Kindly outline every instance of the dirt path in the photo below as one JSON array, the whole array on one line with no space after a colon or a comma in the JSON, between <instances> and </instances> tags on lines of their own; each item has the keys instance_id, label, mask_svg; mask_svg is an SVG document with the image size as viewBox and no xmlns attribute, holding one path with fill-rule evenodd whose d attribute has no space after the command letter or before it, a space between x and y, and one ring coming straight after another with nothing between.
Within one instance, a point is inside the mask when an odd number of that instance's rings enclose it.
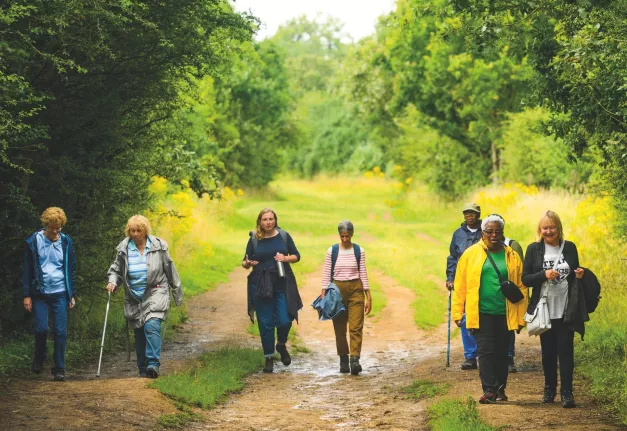
<instances>
[{"instance_id":1,"label":"dirt path","mask_svg":"<svg viewBox=\"0 0 627 431\"><path fill-rule=\"evenodd\" d=\"M397 386L408 383L406 374L412 363L437 355L442 346L425 342L427 337L414 328L411 305L414 300L413 292L399 285L388 277L379 275L389 303L375 323L366 319L362 357L364 371L360 377L340 374L331 322L318 322L316 313L308 305L319 293L321 284L321 271L308 277L305 286L301 286L301 296L307 305L300 314L298 334L312 353L295 356L291 367L275 366L276 373L272 375L257 375L250 378L247 386L242 393L234 396L224 405L206 415L207 421L195 429L249 430L358 429L422 429L419 424L425 404L408 401L398 396Z\"/></svg>"},{"instance_id":2,"label":"dirt path","mask_svg":"<svg viewBox=\"0 0 627 431\"><path fill-rule=\"evenodd\" d=\"M170 401L156 390L147 388L148 379L138 378L133 355L132 362L126 362L126 353L104 358L100 379L95 378L96 364L87 369L73 370L65 383L53 382L47 374L5 379L0 380L0 430L27 430L31 431L66 430L155 430L157 417L164 414L177 412ZM245 333L249 321L245 318L246 302L245 288L246 272L240 269L231 274L228 282L220 286L214 291L199 295L188 301L189 320L174 343L167 343L162 354L162 372L168 373L185 366L205 349L214 349L225 343L233 344L252 343L252 338Z\"/></svg>"},{"instance_id":3,"label":"dirt path","mask_svg":"<svg viewBox=\"0 0 627 431\"><path fill-rule=\"evenodd\" d=\"M214 410L202 412L206 422L190 425L189 430L326 430L330 429L363 430L375 429L398 430L427 430L425 415L426 402L407 401L398 389L418 378L451 384L447 397L459 398L467 394L477 399L480 385L476 371L460 371L458 366L462 359L459 338L452 340L452 368L444 368L446 326L430 332L418 331L412 322L414 293L383 273L377 273L389 303L376 319L366 320L362 358L364 372L360 377L339 374L331 322L318 322L316 313L308 306L319 292L321 280L318 272L309 276L300 291L305 305L297 329L300 337L312 353L297 355L290 367L276 366L273 375L256 374L249 377L245 389ZM125 363L125 353L104 360L101 379L94 379L94 369L74 371L66 383L54 383L45 376L32 376L0 380L0 430L155 430L157 416L177 411L158 391L146 388L147 380L137 378L134 363ZM584 395L583 382L576 383L577 409L566 410L557 405L540 404L542 381L538 341L525 335L519 336L517 344L519 373L511 375L508 390L511 402L479 407L482 417L492 425L509 425L511 430L538 430L557 429L581 431L615 430L620 428L608 424L607 419ZM238 269L231 274L228 282L188 302L189 320L174 343L169 343L163 353L163 371L167 373L187 365L203 351L225 345L260 344L257 339L247 334L245 271Z\"/></svg>"}]
</instances>

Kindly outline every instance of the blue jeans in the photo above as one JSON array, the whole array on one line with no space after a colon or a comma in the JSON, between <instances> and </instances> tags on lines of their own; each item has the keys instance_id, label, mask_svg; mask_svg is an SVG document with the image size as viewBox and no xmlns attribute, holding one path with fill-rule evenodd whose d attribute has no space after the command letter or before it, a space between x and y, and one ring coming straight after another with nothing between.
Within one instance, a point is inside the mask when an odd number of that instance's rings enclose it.
<instances>
[{"instance_id":1,"label":"blue jeans","mask_svg":"<svg viewBox=\"0 0 627 431\"><path fill-rule=\"evenodd\" d=\"M275 329L276 327L277 339L278 344L285 344L287 341L292 322L288 314L286 294L284 290L280 290L275 287L274 296L270 299L261 299L255 298L255 307L264 355L266 357L272 357L275 351Z\"/></svg>"},{"instance_id":2,"label":"blue jeans","mask_svg":"<svg viewBox=\"0 0 627 431\"><path fill-rule=\"evenodd\" d=\"M464 313L461 320L461 333L465 359L476 359L478 355L477 354L477 345L475 339L469 332L466 327L466 314Z\"/></svg>"},{"instance_id":3,"label":"blue jeans","mask_svg":"<svg viewBox=\"0 0 627 431\"><path fill-rule=\"evenodd\" d=\"M144 326L139 328L134 329L137 364L140 373L145 373L148 367L160 367L161 337L161 319L154 318L146 321Z\"/></svg>"},{"instance_id":4,"label":"blue jeans","mask_svg":"<svg viewBox=\"0 0 627 431\"><path fill-rule=\"evenodd\" d=\"M60 371L64 371L65 367L65 356L67 333L67 321L68 299L66 291L53 294L43 294L32 297L34 320L35 344L34 362L41 364L45 361L47 354L47 347L46 343L49 327L48 317L50 312L52 313L53 321L54 355L54 367L51 372Z\"/></svg>"}]
</instances>

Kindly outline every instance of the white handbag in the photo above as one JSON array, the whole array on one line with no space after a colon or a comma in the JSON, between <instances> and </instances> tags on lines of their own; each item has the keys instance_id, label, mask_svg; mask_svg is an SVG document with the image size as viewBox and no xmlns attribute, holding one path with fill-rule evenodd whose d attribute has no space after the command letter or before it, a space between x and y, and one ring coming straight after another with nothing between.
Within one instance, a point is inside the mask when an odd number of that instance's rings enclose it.
<instances>
[{"instance_id":1,"label":"white handbag","mask_svg":"<svg viewBox=\"0 0 627 431\"><path fill-rule=\"evenodd\" d=\"M533 314L526 313L524 319L527 323L527 331L530 336L535 335L537 336L551 329L551 323L550 316L545 294L540 299L535 309Z\"/></svg>"},{"instance_id":2,"label":"white handbag","mask_svg":"<svg viewBox=\"0 0 627 431\"><path fill-rule=\"evenodd\" d=\"M524 317L525 322L527 322L527 331L530 336L534 335L538 336L552 328L547 301L548 287L547 289L540 299L535 309L533 314L526 313ZM566 241L563 241L560 247L553 266L554 271L557 269L558 262L563 250Z\"/></svg>"}]
</instances>

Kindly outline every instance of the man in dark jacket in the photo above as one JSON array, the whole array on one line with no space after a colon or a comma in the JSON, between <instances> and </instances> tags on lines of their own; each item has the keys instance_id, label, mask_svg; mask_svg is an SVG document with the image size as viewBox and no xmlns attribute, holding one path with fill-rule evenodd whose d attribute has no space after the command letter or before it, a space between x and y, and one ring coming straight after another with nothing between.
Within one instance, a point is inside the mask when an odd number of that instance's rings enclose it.
<instances>
[{"instance_id":1,"label":"man in dark jacket","mask_svg":"<svg viewBox=\"0 0 627 431\"><path fill-rule=\"evenodd\" d=\"M467 203L463 208L464 221L458 229L454 232L450 246L450 254L447 259L447 263L446 276L447 276L446 287L450 292L454 287L453 283L459 259L465 250L476 243L481 239L481 224L480 215L481 211L480 206L475 203ZM461 321L461 330L465 361L461 365L461 370L477 369L477 346L473 336L466 330L466 320L464 314Z\"/></svg>"}]
</instances>

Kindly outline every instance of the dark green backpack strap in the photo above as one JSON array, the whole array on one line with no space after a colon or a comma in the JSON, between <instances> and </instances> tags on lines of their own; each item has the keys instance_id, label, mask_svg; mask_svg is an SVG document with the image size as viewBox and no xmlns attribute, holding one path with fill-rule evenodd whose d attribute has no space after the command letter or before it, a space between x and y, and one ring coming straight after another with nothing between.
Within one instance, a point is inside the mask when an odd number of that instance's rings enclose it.
<instances>
[{"instance_id":1,"label":"dark green backpack strap","mask_svg":"<svg viewBox=\"0 0 627 431\"><path fill-rule=\"evenodd\" d=\"M257 246L258 244L258 240L256 236L254 231L250 231L249 234L253 249L253 256L255 255ZM252 255L251 257L248 258L252 258Z\"/></svg>"},{"instance_id":2,"label":"dark green backpack strap","mask_svg":"<svg viewBox=\"0 0 627 431\"><path fill-rule=\"evenodd\" d=\"M353 242L353 246L355 258L357 263L358 273L360 272L360 267L361 253L361 249L359 245L354 243Z\"/></svg>"},{"instance_id":3,"label":"dark green backpack strap","mask_svg":"<svg viewBox=\"0 0 627 431\"><path fill-rule=\"evenodd\" d=\"M331 248L331 257L332 261L331 270L331 279L333 282L334 278L334 270L335 266L339 253L339 244L334 244Z\"/></svg>"},{"instance_id":4,"label":"dark green backpack strap","mask_svg":"<svg viewBox=\"0 0 627 431\"><path fill-rule=\"evenodd\" d=\"M277 228L278 232L286 247L287 250L288 248L288 252L289 254L288 243L288 236L287 232L279 228Z\"/></svg>"}]
</instances>

